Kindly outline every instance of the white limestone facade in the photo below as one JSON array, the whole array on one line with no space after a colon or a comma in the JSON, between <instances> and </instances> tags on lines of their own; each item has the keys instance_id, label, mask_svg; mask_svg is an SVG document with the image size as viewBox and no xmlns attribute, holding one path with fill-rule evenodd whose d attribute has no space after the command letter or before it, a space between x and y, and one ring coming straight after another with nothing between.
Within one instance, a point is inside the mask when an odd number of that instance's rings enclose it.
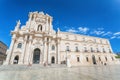
<instances>
[{"instance_id":1,"label":"white limestone facade","mask_svg":"<svg viewBox=\"0 0 120 80\"><path fill-rule=\"evenodd\" d=\"M106 63L109 64L114 64L116 60L111 47L109 40L102 38L95 37L82 35L73 33L63 32L58 29L57 31L53 30L53 27L52 22L53 18L47 14L45 14L42 12L30 12L29 14L29 18L25 25L21 26L19 25L21 24L20 21L18 21L16 27L15 25L15 29L11 32L12 34L11 44L9 49L7 51L7 56L6 60L4 64L6 65L11 64L20 64L24 65L33 64L56 64L66 64L66 61L69 60L69 61L72 66L87 65L91 65L96 64L98 65Z\"/></svg>"}]
</instances>

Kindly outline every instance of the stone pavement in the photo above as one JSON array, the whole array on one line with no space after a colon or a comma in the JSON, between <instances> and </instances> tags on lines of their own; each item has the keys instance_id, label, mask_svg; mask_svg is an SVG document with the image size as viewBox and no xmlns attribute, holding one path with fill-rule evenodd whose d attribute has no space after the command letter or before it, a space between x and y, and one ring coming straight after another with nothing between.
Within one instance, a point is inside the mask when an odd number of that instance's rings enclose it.
<instances>
[{"instance_id":1,"label":"stone pavement","mask_svg":"<svg viewBox=\"0 0 120 80\"><path fill-rule=\"evenodd\" d=\"M92 66L83 66L68 68L64 66L57 66L45 67L37 65L27 66L10 65L8 66L0 66L0 80L120 80L120 65L111 65L103 66L105 65L97 66L98 65Z\"/></svg>"}]
</instances>

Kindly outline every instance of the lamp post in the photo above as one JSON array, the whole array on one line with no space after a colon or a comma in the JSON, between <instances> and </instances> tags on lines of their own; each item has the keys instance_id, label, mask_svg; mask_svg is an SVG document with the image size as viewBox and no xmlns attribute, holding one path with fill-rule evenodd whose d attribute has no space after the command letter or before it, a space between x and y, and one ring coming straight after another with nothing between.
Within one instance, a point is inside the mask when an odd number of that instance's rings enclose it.
<instances>
[{"instance_id":1,"label":"lamp post","mask_svg":"<svg viewBox=\"0 0 120 80\"><path fill-rule=\"evenodd\" d=\"M70 50L66 50L66 65L67 67L71 67L70 60L69 61L67 54L68 56L68 51Z\"/></svg>"},{"instance_id":2,"label":"lamp post","mask_svg":"<svg viewBox=\"0 0 120 80\"><path fill-rule=\"evenodd\" d=\"M68 65L67 62L67 58L68 50L66 50L66 67Z\"/></svg>"}]
</instances>

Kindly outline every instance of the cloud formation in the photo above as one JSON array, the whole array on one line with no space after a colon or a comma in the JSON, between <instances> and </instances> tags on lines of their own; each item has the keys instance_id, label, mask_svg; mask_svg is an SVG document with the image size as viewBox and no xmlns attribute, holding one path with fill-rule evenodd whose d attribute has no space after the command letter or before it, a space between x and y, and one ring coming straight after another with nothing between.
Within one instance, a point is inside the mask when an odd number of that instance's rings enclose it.
<instances>
[{"instance_id":1,"label":"cloud formation","mask_svg":"<svg viewBox=\"0 0 120 80\"><path fill-rule=\"evenodd\" d=\"M75 33L86 34L89 30L89 28L85 27L80 27L77 29L76 29L73 27L69 28L65 31Z\"/></svg>"},{"instance_id":2,"label":"cloud formation","mask_svg":"<svg viewBox=\"0 0 120 80\"><path fill-rule=\"evenodd\" d=\"M117 33L112 34L116 36L120 35L120 32L115 32Z\"/></svg>"},{"instance_id":3,"label":"cloud formation","mask_svg":"<svg viewBox=\"0 0 120 80\"><path fill-rule=\"evenodd\" d=\"M108 36L112 35L112 32L108 31L109 32L105 32L102 36Z\"/></svg>"},{"instance_id":4,"label":"cloud formation","mask_svg":"<svg viewBox=\"0 0 120 80\"><path fill-rule=\"evenodd\" d=\"M116 32L112 34L114 35L111 36L111 39L120 39L120 32Z\"/></svg>"},{"instance_id":5,"label":"cloud formation","mask_svg":"<svg viewBox=\"0 0 120 80\"><path fill-rule=\"evenodd\" d=\"M99 31L95 30L92 32L90 33L92 34L101 35L106 32L103 31Z\"/></svg>"},{"instance_id":6,"label":"cloud formation","mask_svg":"<svg viewBox=\"0 0 120 80\"><path fill-rule=\"evenodd\" d=\"M105 31L104 28L90 29L87 27L79 27L76 29L73 27L69 27L69 29L68 27L66 31L68 32L82 34L86 34L87 35L101 37L111 39L120 39L120 32L117 32Z\"/></svg>"},{"instance_id":7,"label":"cloud formation","mask_svg":"<svg viewBox=\"0 0 120 80\"><path fill-rule=\"evenodd\" d=\"M79 32L77 30L73 29L69 29L65 31L73 33Z\"/></svg>"},{"instance_id":8,"label":"cloud formation","mask_svg":"<svg viewBox=\"0 0 120 80\"><path fill-rule=\"evenodd\" d=\"M79 27L78 29L80 33L86 34L89 30L89 28L85 27Z\"/></svg>"}]
</instances>

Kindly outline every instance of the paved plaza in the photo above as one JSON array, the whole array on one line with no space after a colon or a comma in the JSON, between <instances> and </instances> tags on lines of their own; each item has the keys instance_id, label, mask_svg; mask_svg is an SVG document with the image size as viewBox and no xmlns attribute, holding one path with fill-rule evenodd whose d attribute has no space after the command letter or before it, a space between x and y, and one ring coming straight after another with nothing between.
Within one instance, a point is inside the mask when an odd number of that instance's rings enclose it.
<instances>
[{"instance_id":1,"label":"paved plaza","mask_svg":"<svg viewBox=\"0 0 120 80\"><path fill-rule=\"evenodd\" d=\"M103 66L105 65L97 66L98 65L92 66L83 66L68 68L65 66L55 66L45 67L37 65L27 66L10 65L8 66L0 66L0 80L120 80L120 65L113 65L107 66L109 65Z\"/></svg>"}]
</instances>

